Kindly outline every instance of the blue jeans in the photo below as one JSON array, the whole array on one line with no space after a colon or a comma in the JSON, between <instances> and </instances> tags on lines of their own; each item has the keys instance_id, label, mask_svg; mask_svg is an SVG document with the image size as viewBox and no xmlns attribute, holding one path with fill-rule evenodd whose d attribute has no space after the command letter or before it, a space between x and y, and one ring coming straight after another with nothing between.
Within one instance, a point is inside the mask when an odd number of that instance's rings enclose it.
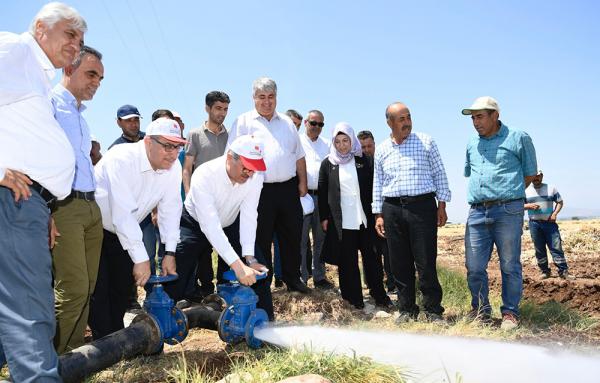
<instances>
[{"instance_id":1,"label":"blue jeans","mask_svg":"<svg viewBox=\"0 0 600 383\"><path fill-rule=\"evenodd\" d=\"M487 268L494 244L496 246L500 262L502 281L502 301L501 312L519 315L519 303L521 299L523 287L522 274L522 266L520 260L524 205L522 199L488 207L470 207L465 236L465 248L468 285L472 296L471 304L473 308L489 314L491 310L488 296L489 292Z\"/></svg>"},{"instance_id":2,"label":"blue jeans","mask_svg":"<svg viewBox=\"0 0 600 383\"><path fill-rule=\"evenodd\" d=\"M562 247L562 242L558 226L555 222L529 220L529 226L530 234L535 247L535 253L538 265L542 271L549 271L548 260L546 246L548 246L555 265L558 269L559 273L566 271L568 267Z\"/></svg>"},{"instance_id":3,"label":"blue jeans","mask_svg":"<svg viewBox=\"0 0 600 383\"><path fill-rule=\"evenodd\" d=\"M41 196L34 191L29 199L15 203L13 193L5 187L0 188L0 368L7 362L13 382L59 382L58 360L53 343L55 332L54 292L52 285L52 261L48 241L48 225L50 212Z\"/></svg>"}]
</instances>

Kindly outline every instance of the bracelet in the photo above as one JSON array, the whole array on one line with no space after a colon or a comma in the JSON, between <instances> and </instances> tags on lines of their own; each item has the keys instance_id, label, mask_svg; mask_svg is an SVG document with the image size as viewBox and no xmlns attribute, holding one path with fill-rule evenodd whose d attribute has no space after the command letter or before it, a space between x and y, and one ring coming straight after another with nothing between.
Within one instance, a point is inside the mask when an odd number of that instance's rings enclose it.
<instances>
[{"instance_id":1,"label":"bracelet","mask_svg":"<svg viewBox=\"0 0 600 383\"><path fill-rule=\"evenodd\" d=\"M249 259L246 259L246 264L249 266L253 264L258 263L258 261L256 260L257 259L253 257Z\"/></svg>"}]
</instances>

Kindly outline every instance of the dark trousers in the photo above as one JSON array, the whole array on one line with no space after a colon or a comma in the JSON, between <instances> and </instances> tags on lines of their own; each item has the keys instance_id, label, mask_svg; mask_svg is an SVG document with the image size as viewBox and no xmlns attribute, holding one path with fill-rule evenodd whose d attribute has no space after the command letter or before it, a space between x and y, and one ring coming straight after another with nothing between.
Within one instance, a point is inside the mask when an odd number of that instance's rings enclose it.
<instances>
[{"instance_id":1,"label":"dark trousers","mask_svg":"<svg viewBox=\"0 0 600 383\"><path fill-rule=\"evenodd\" d=\"M436 267L437 251L437 209L435 198L431 197L426 199L409 203L391 203L388 199L384 200L382 212L384 217L384 222L390 258L390 265L395 279L398 292L398 306L400 311L412 313L418 313L419 309L416 303L415 280L415 269L418 274L420 290L423 296L423 304L425 312L440 314L445 310L441 307L442 290L438 280Z\"/></svg>"},{"instance_id":2,"label":"dark trousers","mask_svg":"<svg viewBox=\"0 0 600 383\"><path fill-rule=\"evenodd\" d=\"M389 259L389 254L387 242L386 238L382 238L375 234L375 244L374 249L376 256L383 256L383 267L385 272L386 280L385 284L388 291L395 289L395 283L390 264Z\"/></svg>"},{"instance_id":3,"label":"dark trousers","mask_svg":"<svg viewBox=\"0 0 600 383\"><path fill-rule=\"evenodd\" d=\"M179 276L178 280L168 283L164 285L165 292L173 299L177 301L185 297L186 287L190 278L195 278L197 266L198 255L212 249L212 245L201 230L198 222L184 209L180 223L180 242L177 246L176 257L176 262L177 272ZM265 278L252 286L259 299L257 307L265 310L271 320L274 319L272 299L269 285ZM241 246L239 240L239 216L234 223L223 230L233 248L239 256L241 253ZM222 273L230 268L219 256L217 278L222 280ZM256 259L262 264L266 264L264 258L259 254L255 254Z\"/></svg>"},{"instance_id":4,"label":"dark trousers","mask_svg":"<svg viewBox=\"0 0 600 383\"><path fill-rule=\"evenodd\" d=\"M94 339L98 339L124 328L123 318L127 309L131 290L134 280L132 273L133 269L133 263L127 251L123 249L118 237L114 233L104 230L102 246L96 286L90 301L89 323Z\"/></svg>"},{"instance_id":5,"label":"dark trousers","mask_svg":"<svg viewBox=\"0 0 600 383\"><path fill-rule=\"evenodd\" d=\"M264 183L258 207L256 243L259 250L258 254L264 255L265 261L264 265L270 270L267 281L270 286L272 278L272 263L271 246L274 232L276 233L279 242L283 282L299 282L301 261L300 252L300 244L302 231L303 215L298 192L298 181L296 176L286 182L278 183Z\"/></svg>"}]
</instances>

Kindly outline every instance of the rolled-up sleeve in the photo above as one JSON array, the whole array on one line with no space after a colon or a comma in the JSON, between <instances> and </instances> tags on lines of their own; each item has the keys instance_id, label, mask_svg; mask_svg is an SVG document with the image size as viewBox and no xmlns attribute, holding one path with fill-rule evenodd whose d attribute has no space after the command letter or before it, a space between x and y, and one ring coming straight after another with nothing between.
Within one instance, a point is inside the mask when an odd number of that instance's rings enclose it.
<instances>
[{"instance_id":1,"label":"rolled-up sleeve","mask_svg":"<svg viewBox=\"0 0 600 383\"><path fill-rule=\"evenodd\" d=\"M182 211L182 203L180 191L180 187L182 180L181 166L177 160L173 165L176 169L170 173L171 176L168 181L169 186L164 195L158 204L158 223L160 232L161 242L165 244L165 251L175 251L180 237L180 222Z\"/></svg>"},{"instance_id":2,"label":"rolled-up sleeve","mask_svg":"<svg viewBox=\"0 0 600 383\"><path fill-rule=\"evenodd\" d=\"M436 197L439 201L450 202L451 198L451 192L449 188L449 184L443 163L438 149L436 144L432 139L431 144L429 152L429 161L431 169L432 175L432 179L436 189Z\"/></svg>"},{"instance_id":3,"label":"rolled-up sleeve","mask_svg":"<svg viewBox=\"0 0 600 383\"><path fill-rule=\"evenodd\" d=\"M105 175L108 179L107 188L109 208L111 212L112 224L123 249L127 251L133 262L137 264L149 260L143 242L143 235L138 222L134 214L137 209L137 204L133 195L128 187L127 173L118 161L110 161L105 163L104 171Z\"/></svg>"},{"instance_id":4,"label":"rolled-up sleeve","mask_svg":"<svg viewBox=\"0 0 600 383\"><path fill-rule=\"evenodd\" d=\"M257 209L263 185L264 175L256 173L254 177L252 187L248 194L244 199L240 207L240 242L243 256L254 255L255 244L257 224Z\"/></svg>"}]
</instances>

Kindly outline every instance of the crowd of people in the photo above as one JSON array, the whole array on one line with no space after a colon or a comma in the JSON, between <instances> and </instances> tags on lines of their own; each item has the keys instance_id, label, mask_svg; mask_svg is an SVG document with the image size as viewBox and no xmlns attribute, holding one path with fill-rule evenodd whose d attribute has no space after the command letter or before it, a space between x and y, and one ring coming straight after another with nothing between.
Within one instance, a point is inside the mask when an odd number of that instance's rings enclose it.
<instances>
[{"instance_id":1,"label":"crowd of people","mask_svg":"<svg viewBox=\"0 0 600 383\"><path fill-rule=\"evenodd\" d=\"M275 319L271 291L272 278L289 290L310 295L309 279L315 289L334 289L324 264L336 265L341 297L358 310L364 307L360 260L369 294L379 307L399 310L398 322L414 321L422 310L427 321L443 321L442 290L436 269L438 228L447 224L446 204L452 199L444 165L435 141L429 134L413 131L411 112L406 104L393 102L384 111L391 135L376 146L371 131L356 132L348 122L337 123L329 140L321 135L326 120L321 110L310 110L304 119L298 111L277 112L277 84L265 76L253 81L254 109L237 116L229 130L223 125L231 98L223 91L211 91L205 97L206 122L185 136L183 119L175 110L158 109L143 132L140 126L141 112L131 104L117 109L116 122L123 132L103 155L83 116L84 101L92 100L104 76L101 52L82 43L87 23L72 7L59 3L48 3L35 16L28 31L22 34L0 32L0 136L3 144L0 159L0 364L7 363L14 382L60 381L57 356L82 345L87 324L96 340L123 328L123 317L139 287L144 287L152 273L178 274L178 279L164 289L180 305L192 304L213 293L225 270L232 268L241 284L253 287L270 321ZM532 140L526 133L508 128L500 119L499 103L488 96L479 98L461 113L470 116L477 133L467 144L464 174L468 179L469 212L465 235L467 279L471 295L471 316L487 321L491 315L487 270L493 247L497 247L502 277L502 329L517 327L522 293L521 240L525 208L529 210L531 231L542 276L551 276L545 249L548 243L560 277L571 278L561 247L556 219L563 202L555 188L542 183ZM62 81L51 88L56 68L62 68ZM213 252L219 255L217 273L213 269ZM416 301L417 285L423 296L421 308ZM390 292L397 293L397 302L390 300ZM268 278L256 280L264 272Z\"/></svg>"}]
</instances>

